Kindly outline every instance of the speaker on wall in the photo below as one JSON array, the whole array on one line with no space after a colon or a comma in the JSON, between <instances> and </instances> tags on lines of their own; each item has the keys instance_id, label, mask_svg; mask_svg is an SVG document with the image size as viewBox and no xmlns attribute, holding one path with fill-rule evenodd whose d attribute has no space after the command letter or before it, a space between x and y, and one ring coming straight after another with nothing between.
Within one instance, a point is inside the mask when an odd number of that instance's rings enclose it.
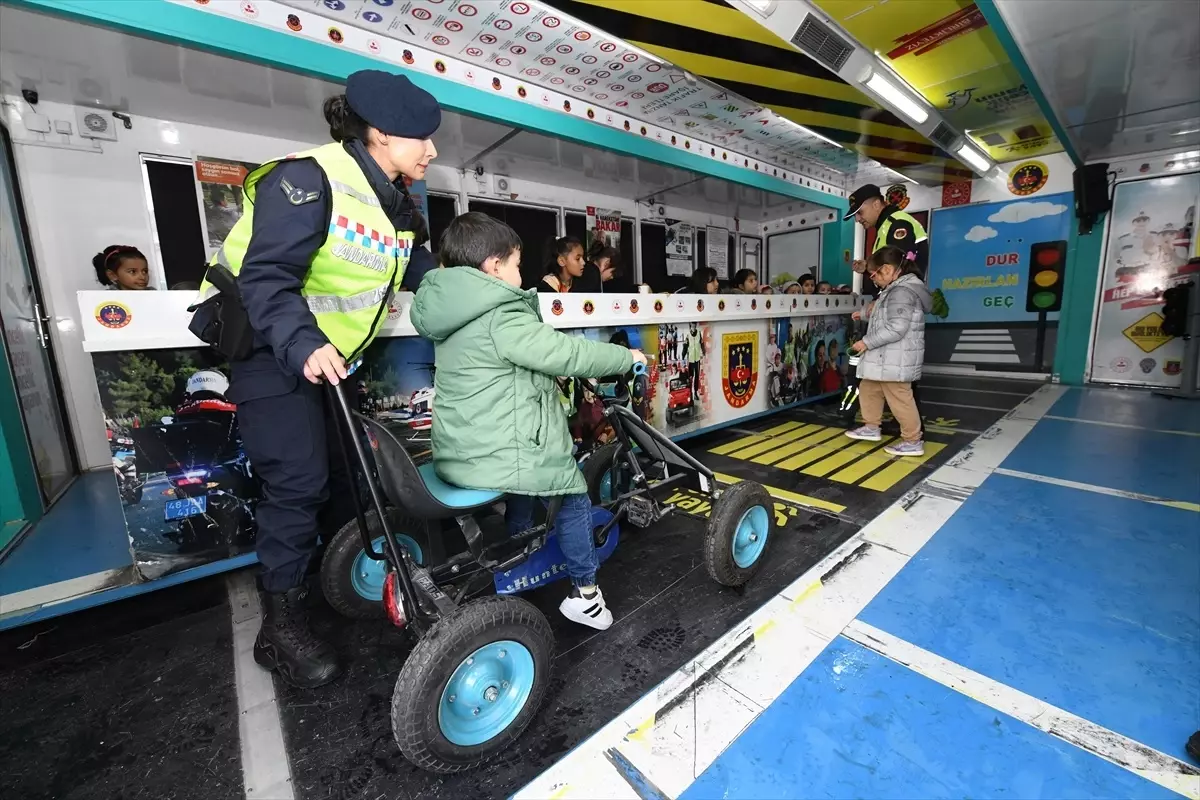
<instances>
[{"instance_id":1,"label":"speaker on wall","mask_svg":"<svg viewBox=\"0 0 1200 800\"><path fill-rule=\"evenodd\" d=\"M1073 174L1075 213L1079 221L1079 234L1089 233L1100 215L1109 211L1112 205L1109 190L1107 163L1086 164L1076 169Z\"/></svg>"}]
</instances>

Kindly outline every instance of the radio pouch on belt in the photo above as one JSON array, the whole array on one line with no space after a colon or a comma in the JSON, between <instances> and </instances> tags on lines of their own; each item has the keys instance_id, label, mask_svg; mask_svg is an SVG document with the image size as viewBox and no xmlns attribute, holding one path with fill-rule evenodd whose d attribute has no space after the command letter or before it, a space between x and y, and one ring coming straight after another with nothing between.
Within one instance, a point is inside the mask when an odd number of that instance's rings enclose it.
<instances>
[{"instance_id":1,"label":"radio pouch on belt","mask_svg":"<svg viewBox=\"0 0 1200 800\"><path fill-rule=\"evenodd\" d=\"M242 302L236 276L222 265L211 265L207 271L206 278L218 292L187 309L194 314L188 329L205 343L213 347L230 361L244 360L253 352L254 333Z\"/></svg>"}]
</instances>

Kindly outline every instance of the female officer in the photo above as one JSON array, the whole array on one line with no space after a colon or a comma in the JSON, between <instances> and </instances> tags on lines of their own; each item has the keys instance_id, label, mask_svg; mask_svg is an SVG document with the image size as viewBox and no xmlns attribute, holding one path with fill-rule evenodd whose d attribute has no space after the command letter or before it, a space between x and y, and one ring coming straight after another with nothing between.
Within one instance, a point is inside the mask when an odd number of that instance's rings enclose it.
<instances>
[{"instance_id":1,"label":"female officer","mask_svg":"<svg viewBox=\"0 0 1200 800\"><path fill-rule=\"evenodd\" d=\"M334 648L311 633L305 611L303 581L321 529L330 535L353 516L353 480L345 472L322 382L336 384L348 378L347 363L361 355L386 319L389 301L407 271L422 274L431 266L431 255L414 240L427 228L405 187L404 177L420 181L437 152L430 139L442 120L437 100L402 76L371 70L349 75L345 94L326 101L324 111L334 143L261 166L245 182L246 210L212 261L234 274L254 340L251 354L231 363L232 379L227 398L235 403L246 453L264 483L264 499L257 505L257 551L261 566L263 621L254 649L256 661L299 688L317 687L337 678L341 670Z\"/></svg>"}]
</instances>

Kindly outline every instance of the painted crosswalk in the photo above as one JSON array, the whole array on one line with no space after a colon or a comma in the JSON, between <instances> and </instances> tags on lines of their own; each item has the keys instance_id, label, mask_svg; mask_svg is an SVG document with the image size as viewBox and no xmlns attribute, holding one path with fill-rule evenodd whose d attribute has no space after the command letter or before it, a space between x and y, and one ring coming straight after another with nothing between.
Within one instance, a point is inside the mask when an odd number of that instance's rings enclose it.
<instances>
[{"instance_id":1,"label":"painted crosswalk","mask_svg":"<svg viewBox=\"0 0 1200 800\"><path fill-rule=\"evenodd\" d=\"M1007 329L974 329L961 332L950 359L952 363L1020 364L1020 358L1017 353L1011 334Z\"/></svg>"},{"instance_id":2,"label":"painted crosswalk","mask_svg":"<svg viewBox=\"0 0 1200 800\"><path fill-rule=\"evenodd\" d=\"M845 437L845 429L810 423L788 422L751 435L743 436L710 449L710 453L777 469L822 478L879 492L887 491L945 448L946 444L925 441L925 454L919 457L891 457L883 449L897 437L886 436L879 442L856 441Z\"/></svg>"}]
</instances>

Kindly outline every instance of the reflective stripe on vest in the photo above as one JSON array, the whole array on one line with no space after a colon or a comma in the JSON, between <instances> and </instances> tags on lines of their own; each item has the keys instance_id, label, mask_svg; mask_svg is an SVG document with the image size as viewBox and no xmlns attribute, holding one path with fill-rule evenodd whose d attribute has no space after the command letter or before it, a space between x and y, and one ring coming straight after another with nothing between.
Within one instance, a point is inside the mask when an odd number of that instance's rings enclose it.
<instances>
[{"instance_id":1,"label":"reflective stripe on vest","mask_svg":"<svg viewBox=\"0 0 1200 800\"><path fill-rule=\"evenodd\" d=\"M314 255L300 291L323 334L347 359L358 355L371 342L387 318L386 301L399 285L413 250L413 232L396 232L361 167L340 144L332 144L294 155L287 159L309 158L320 166L332 193L330 199L331 215L323 245ZM239 273L250 243L257 185L280 162L270 162L252 171L245 182L245 211L210 263L223 266L235 275ZM202 286L202 296L213 290L207 281Z\"/></svg>"}]
</instances>

